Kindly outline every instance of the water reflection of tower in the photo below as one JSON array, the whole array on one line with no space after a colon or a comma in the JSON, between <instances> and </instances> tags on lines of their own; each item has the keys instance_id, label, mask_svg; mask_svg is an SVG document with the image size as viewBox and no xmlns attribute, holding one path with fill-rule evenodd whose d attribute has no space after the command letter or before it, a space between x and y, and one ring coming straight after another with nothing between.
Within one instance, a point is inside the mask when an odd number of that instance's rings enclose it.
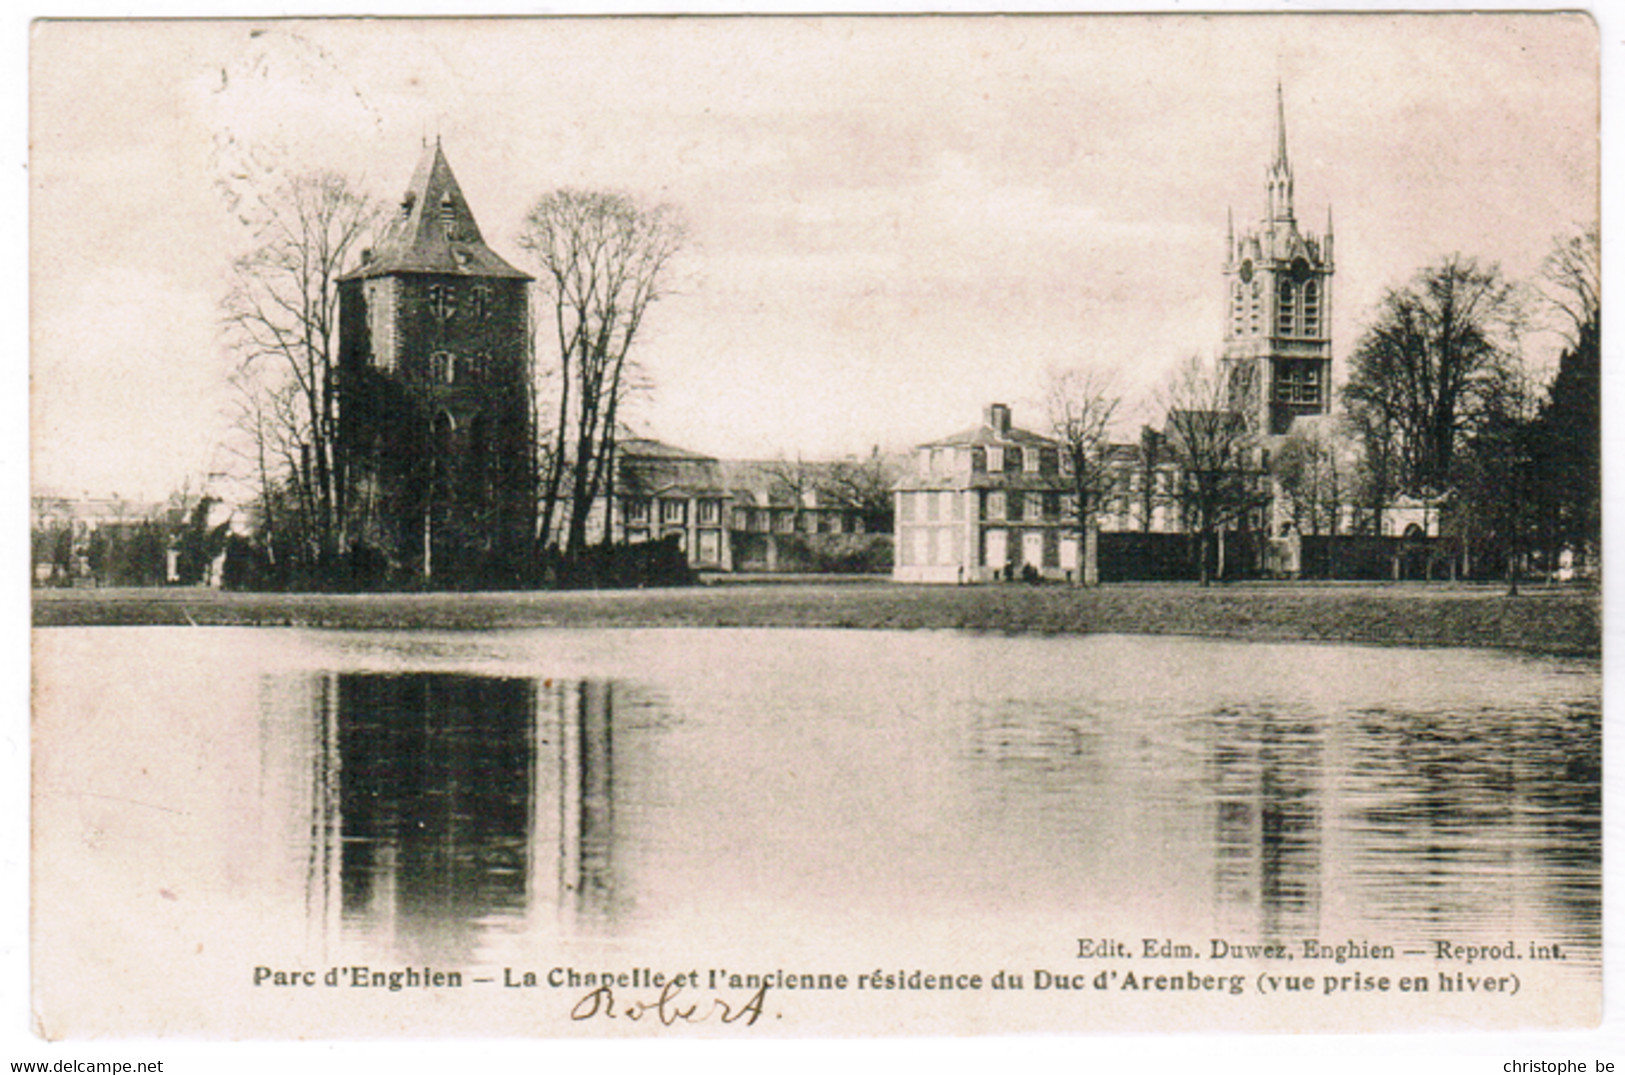
<instances>
[{"instance_id":1,"label":"water reflection of tower","mask_svg":"<svg viewBox=\"0 0 1625 1075\"><path fill-rule=\"evenodd\" d=\"M527 834L533 799L532 774L536 704L534 686L529 680L438 674L338 675L332 687L338 756L336 801L340 847L343 924L384 940L403 958L467 962L474 948L482 921L524 914L530 861Z\"/></svg>"},{"instance_id":2,"label":"water reflection of tower","mask_svg":"<svg viewBox=\"0 0 1625 1075\"><path fill-rule=\"evenodd\" d=\"M307 922L325 939L353 933L386 947L398 958L444 964L473 962L483 935L492 930L523 931L532 913L556 905L567 929L590 928L610 922L618 905L614 847L613 685L603 682L548 682L543 702L536 681L451 674L332 674L316 678L312 702L313 749L308 752L308 849L304 862Z\"/></svg>"},{"instance_id":3,"label":"water reflection of tower","mask_svg":"<svg viewBox=\"0 0 1625 1075\"><path fill-rule=\"evenodd\" d=\"M1320 781L1323 777L1320 730L1311 722L1264 712L1224 710L1213 717L1210 763L1215 805L1215 892L1219 925L1262 940L1314 935L1319 925L1322 870Z\"/></svg>"},{"instance_id":4,"label":"water reflection of tower","mask_svg":"<svg viewBox=\"0 0 1625 1075\"><path fill-rule=\"evenodd\" d=\"M559 802L558 897L561 916L566 929L593 928L613 921L618 907L614 849L614 686L611 682L586 680L559 685L556 695L560 788Z\"/></svg>"}]
</instances>

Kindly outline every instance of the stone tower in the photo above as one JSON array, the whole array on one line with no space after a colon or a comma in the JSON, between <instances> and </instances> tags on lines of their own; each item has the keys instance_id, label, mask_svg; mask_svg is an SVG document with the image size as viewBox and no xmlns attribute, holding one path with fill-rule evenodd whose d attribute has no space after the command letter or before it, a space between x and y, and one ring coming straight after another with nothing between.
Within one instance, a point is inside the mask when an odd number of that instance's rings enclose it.
<instances>
[{"instance_id":1,"label":"stone tower","mask_svg":"<svg viewBox=\"0 0 1625 1075\"><path fill-rule=\"evenodd\" d=\"M363 253L361 265L340 279L340 451L350 479L356 537L384 554L394 572L446 583L499 583L516 577L529 546L534 514L531 475L530 343L527 276L488 248L438 141L423 156L376 249Z\"/></svg>"},{"instance_id":2,"label":"stone tower","mask_svg":"<svg viewBox=\"0 0 1625 1075\"><path fill-rule=\"evenodd\" d=\"M1293 174L1288 155L1282 91L1278 83L1275 153L1267 172L1267 207L1257 230L1237 233L1232 220L1228 227L1225 272L1227 317L1222 354L1230 373L1232 399L1256 424L1255 428L1271 437L1286 434L1296 416L1328 414L1330 401L1333 240L1330 208L1324 237L1300 231L1293 207Z\"/></svg>"}]
</instances>

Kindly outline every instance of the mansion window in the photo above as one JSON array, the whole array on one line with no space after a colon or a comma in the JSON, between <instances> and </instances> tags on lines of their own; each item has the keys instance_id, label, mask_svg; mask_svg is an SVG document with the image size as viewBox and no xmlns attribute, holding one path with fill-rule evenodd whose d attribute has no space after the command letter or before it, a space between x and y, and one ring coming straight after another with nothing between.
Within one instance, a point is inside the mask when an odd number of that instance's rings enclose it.
<instances>
[{"instance_id":1,"label":"mansion window","mask_svg":"<svg viewBox=\"0 0 1625 1075\"><path fill-rule=\"evenodd\" d=\"M1006 453L1006 468L1013 471L1018 471L1023 469L1023 450L1019 447L1010 447Z\"/></svg>"},{"instance_id":2,"label":"mansion window","mask_svg":"<svg viewBox=\"0 0 1625 1075\"><path fill-rule=\"evenodd\" d=\"M1007 518L1014 521L1022 520L1024 516L1024 495L1019 491L1012 491L1007 494L1008 498L1007 509Z\"/></svg>"},{"instance_id":3,"label":"mansion window","mask_svg":"<svg viewBox=\"0 0 1625 1075\"><path fill-rule=\"evenodd\" d=\"M682 525L686 520L686 502L681 499L662 499L661 504L661 520L663 524L674 525Z\"/></svg>"},{"instance_id":4,"label":"mansion window","mask_svg":"<svg viewBox=\"0 0 1625 1075\"><path fill-rule=\"evenodd\" d=\"M488 319L491 313L493 302L493 292L489 285L477 284L471 289L471 316L476 320L482 321Z\"/></svg>"},{"instance_id":5,"label":"mansion window","mask_svg":"<svg viewBox=\"0 0 1625 1075\"><path fill-rule=\"evenodd\" d=\"M639 497L626 499L623 503L623 508L625 520L628 524L648 523L650 511L649 499Z\"/></svg>"},{"instance_id":6,"label":"mansion window","mask_svg":"<svg viewBox=\"0 0 1625 1075\"><path fill-rule=\"evenodd\" d=\"M720 508L720 501L713 499L703 499L698 502L697 512L699 525L716 525L720 520L721 515Z\"/></svg>"},{"instance_id":7,"label":"mansion window","mask_svg":"<svg viewBox=\"0 0 1625 1075\"><path fill-rule=\"evenodd\" d=\"M1275 398L1278 403L1318 404L1321 400L1320 385L1320 371L1317 364L1312 362L1284 362L1278 367L1276 375Z\"/></svg>"},{"instance_id":8,"label":"mansion window","mask_svg":"<svg viewBox=\"0 0 1625 1075\"><path fill-rule=\"evenodd\" d=\"M986 494L984 509L984 518L998 520L1005 518L1005 493L1001 491L991 491Z\"/></svg>"},{"instance_id":9,"label":"mansion window","mask_svg":"<svg viewBox=\"0 0 1625 1075\"><path fill-rule=\"evenodd\" d=\"M449 352L439 351L432 353L430 357L430 376L433 381L440 383L451 384L455 383L457 362L456 356Z\"/></svg>"}]
</instances>

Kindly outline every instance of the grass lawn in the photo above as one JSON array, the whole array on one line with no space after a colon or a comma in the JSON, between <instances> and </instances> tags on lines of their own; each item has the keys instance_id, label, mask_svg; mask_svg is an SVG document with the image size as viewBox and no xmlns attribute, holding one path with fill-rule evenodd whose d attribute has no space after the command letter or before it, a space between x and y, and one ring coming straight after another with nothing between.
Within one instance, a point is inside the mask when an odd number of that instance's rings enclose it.
<instances>
[{"instance_id":1,"label":"grass lawn","mask_svg":"<svg viewBox=\"0 0 1625 1075\"><path fill-rule=\"evenodd\" d=\"M1055 585L928 586L845 580L730 584L634 591L323 595L226 593L199 589L38 590L34 592L33 621L36 627L112 625L218 625L449 630L528 627L746 626L884 629L964 629L1014 632L1172 634L1267 640L1315 640L1383 644L1482 646L1552 654L1596 656L1601 648L1600 598L1594 589L1536 587L1510 598L1501 585L1328 583L1114 584L1084 591Z\"/></svg>"}]
</instances>

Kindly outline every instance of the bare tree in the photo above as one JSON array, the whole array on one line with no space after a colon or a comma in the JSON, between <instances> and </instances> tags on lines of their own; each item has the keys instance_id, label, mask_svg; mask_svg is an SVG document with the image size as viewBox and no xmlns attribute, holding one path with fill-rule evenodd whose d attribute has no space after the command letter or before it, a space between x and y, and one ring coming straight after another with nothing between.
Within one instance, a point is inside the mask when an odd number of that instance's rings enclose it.
<instances>
[{"instance_id":1,"label":"bare tree","mask_svg":"<svg viewBox=\"0 0 1625 1075\"><path fill-rule=\"evenodd\" d=\"M1257 388L1248 366L1222 368L1192 356L1175 371L1165 390L1167 413L1164 437L1179 469L1178 497L1187 519L1198 535L1198 571L1203 586L1225 571L1221 534L1225 528L1244 526L1255 511L1267 502L1256 434L1245 417L1253 411L1248 401Z\"/></svg>"},{"instance_id":2,"label":"bare tree","mask_svg":"<svg viewBox=\"0 0 1625 1075\"><path fill-rule=\"evenodd\" d=\"M1456 448L1487 412L1516 356L1523 315L1514 291L1495 266L1481 267L1476 261L1455 255L1423 271L1408 285L1385 294L1374 321L1356 347L1344 399L1358 426L1368 437L1389 437L1387 445L1367 441L1366 452L1392 460L1391 475L1399 490L1429 497L1449 489L1455 477Z\"/></svg>"},{"instance_id":3,"label":"bare tree","mask_svg":"<svg viewBox=\"0 0 1625 1075\"><path fill-rule=\"evenodd\" d=\"M1600 322L1601 253L1599 228L1594 224L1578 232L1557 240L1542 267L1543 295L1547 302L1566 322L1565 335L1571 347L1579 347L1587 331L1595 332Z\"/></svg>"},{"instance_id":4,"label":"bare tree","mask_svg":"<svg viewBox=\"0 0 1625 1075\"><path fill-rule=\"evenodd\" d=\"M1081 585L1098 585L1098 505L1112 486L1113 475L1108 458L1108 428L1121 399L1112 390L1112 376L1091 367L1050 371L1045 392L1046 407L1052 434L1060 443L1062 453L1070 469L1075 500L1075 519L1082 556Z\"/></svg>"},{"instance_id":5,"label":"bare tree","mask_svg":"<svg viewBox=\"0 0 1625 1075\"><path fill-rule=\"evenodd\" d=\"M897 478L895 467L875 446L867 458L843 460L830 465L819 485L820 493L832 502L857 515L863 522L865 530L872 533L891 533L894 527L894 500L893 487Z\"/></svg>"},{"instance_id":6,"label":"bare tree","mask_svg":"<svg viewBox=\"0 0 1625 1075\"><path fill-rule=\"evenodd\" d=\"M817 493L820 487L820 480L815 467L807 462L798 454L794 460L781 458L763 464L763 472L768 478L770 500L789 503L791 512L791 531L798 533L804 532L803 513L809 497Z\"/></svg>"},{"instance_id":7,"label":"bare tree","mask_svg":"<svg viewBox=\"0 0 1625 1075\"><path fill-rule=\"evenodd\" d=\"M550 445L540 445L540 534L550 536L565 487L568 491L565 552L577 552L586 547L589 508L606 485L614 454L620 408L634 380L627 358L649 305L663 296L670 263L685 239L685 229L675 210L667 206L644 207L622 193L563 189L544 196L529 212L519 244L530 253L539 269L538 287L553 311L553 332L559 358L557 367L548 372L558 402Z\"/></svg>"},{"instance_id":8,"label":"bare tree","mask_svg":"<svg viewBox=\"0 0 1625 1075\"><path fill-rule=\"evenodd\" d=\"M242 208L254 235L254 248L233 263L231 286L224 305L224 326L237 363L234 377L254 451L261 498L270 497L278 481L285 482L296 504L306 553L318 561L334 556L346 543L348 484L338 449L338 277L371 237L380 218L377 205L338 174L323 172L291 178Z\"/></svg>"},{"instance_id":9,"label":"bare tree","mask_svg":"<svg viewBox=\"0 0 1625 1075\"><path fill-rule=\"evenodd\" d=\"M1301 533L1312 535L1337 534L1346 481L1336 430L1323 421L1306 422L1301 420L1294 424L1276 454L1273 471L1296 529Z\"/></svg>"}]
</instances>

